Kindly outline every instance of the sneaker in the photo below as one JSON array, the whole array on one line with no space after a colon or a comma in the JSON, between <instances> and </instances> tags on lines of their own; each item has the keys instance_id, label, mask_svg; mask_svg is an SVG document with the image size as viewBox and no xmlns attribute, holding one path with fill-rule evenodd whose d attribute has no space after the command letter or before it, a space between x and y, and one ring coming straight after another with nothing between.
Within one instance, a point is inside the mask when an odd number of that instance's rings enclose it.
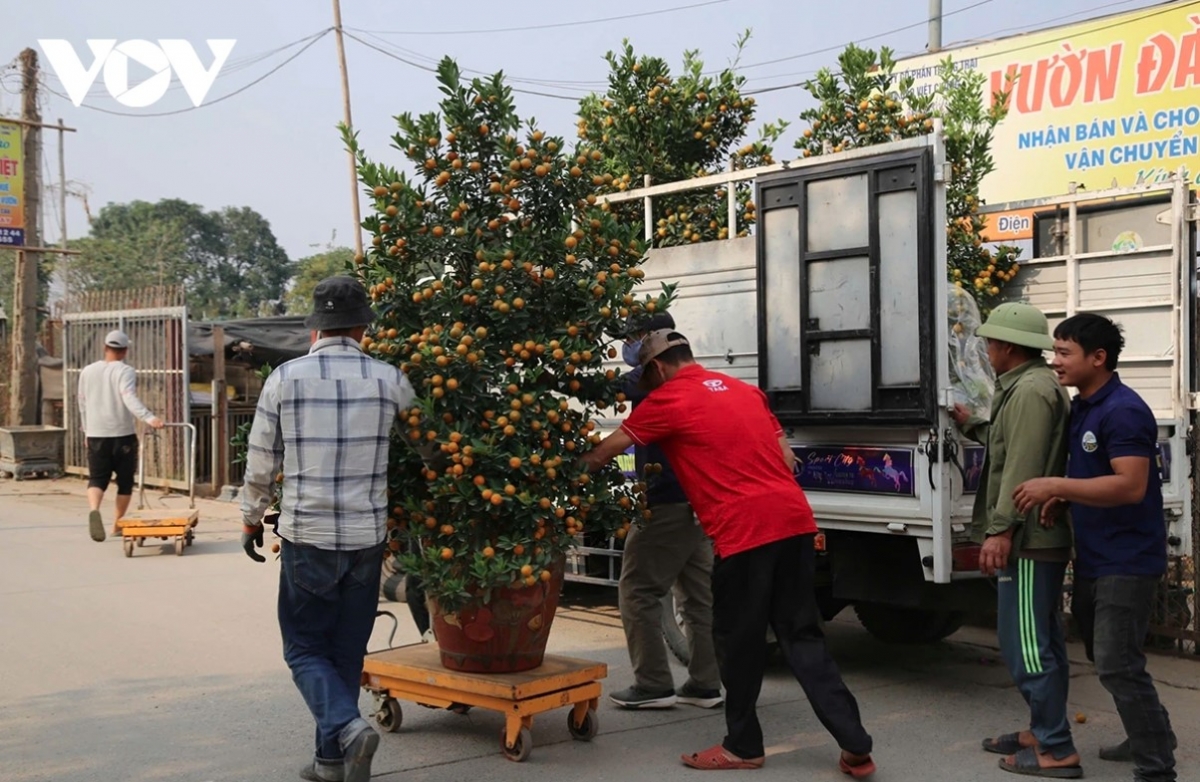
<instances>
[{"instance_id":1,"label":"sneaker","mask_svg":"<svg viewBox=\"0 0 1200 782\"><path fill-rule=\"evenodd\" d=\"M343 782L369 782L371 774L371 763L380 739L379 735L362 717L352 721L342 732L342 736L348 739L341 741L344 753L343 764Z\"/></svg>"},{"instance_id":2,"label":"sneaker","mask_svg":"<svg viewBox=\"0 0 1200 782\"><path fill-rule=\"evenodd\" d=\"M88 519L91 538L96 542L102 542L106 539L106 535L100 511L95 510L90 511Z\"/></svg>"},{"instance_id":3,"label":"sneaker","mask_svg":"<svg viewBox=\"0 0 1200 782\"><path fill-rule=\"evenodd\" d=\"M314 758L312 762L300 770L299 774L300 778L309 782L343 782L344 778L343 773L342 760L330 761L318 758Z\"/></svg>"},{"instance_id":4,"label":"sneaker","mask_svg":"<svg viewBox=\"0 0 1200 782\"><path fill-rule=\"evenodd\" d=\"M695 706L700 708L709 709L719 707L725 702L720 689L704 689L685 685L676 691L678 703Z\"/></svg>"},{"instance_id":5,"label":"sneaker","mask_svg":"<svg viewBox=\"0 0 1200 782\"><path fill-rule=\"evenodd\" d=\"M665 709L673 707L678 700L674 690L668 690L660 692L651 692L635 685L623 690L610 694L610 700L622 708L631 709Z\"/></svg>"}]
</instances>

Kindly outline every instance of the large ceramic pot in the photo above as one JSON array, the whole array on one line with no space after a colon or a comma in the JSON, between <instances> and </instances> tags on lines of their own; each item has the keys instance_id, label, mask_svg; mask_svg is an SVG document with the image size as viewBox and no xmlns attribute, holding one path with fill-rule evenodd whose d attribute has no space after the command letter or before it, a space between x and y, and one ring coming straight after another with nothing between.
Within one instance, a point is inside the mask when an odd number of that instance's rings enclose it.
<instances>
[{"instance_id":1,"label":"large ceramic pot","mask_svg":"<svg viewBox=\"0 0 1200 782\"><path fill-rule=\"evenodd\" d=\"M534 669L542 664L563 581L565 558L550 568L551 578L547 581L539 581L532 586L494 590L489 602L469 603L455 612L443 612L433 597L429 599L432 622L444 667L455 671L489 673L510 673Z\"/></svg>"}]
</instances>

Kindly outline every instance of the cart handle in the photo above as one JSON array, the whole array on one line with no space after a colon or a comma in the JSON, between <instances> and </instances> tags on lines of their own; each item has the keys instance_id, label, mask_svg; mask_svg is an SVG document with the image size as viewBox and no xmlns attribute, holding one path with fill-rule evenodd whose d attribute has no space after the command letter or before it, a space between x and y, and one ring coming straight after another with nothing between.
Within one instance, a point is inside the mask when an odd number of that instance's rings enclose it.
<instances>
[{"instance_id":1,"label":"cart handle","mask_svg":"<svg viewBox=\"0 0 1200 782\"><path fill-rule=\"evenodd\" d=\"M182 422L164 422L163 427L176 427L185 429L186 439L185 443L188 447L188 483L189 509L195 509L195 479L197 430L193 424ZM145 448L139 447L139 466L138 470L139 498L138 510L146 509L144 474ZM145 436L159 436L159 432L155 430L149 430Z\"/></svg>"}]
</instances>

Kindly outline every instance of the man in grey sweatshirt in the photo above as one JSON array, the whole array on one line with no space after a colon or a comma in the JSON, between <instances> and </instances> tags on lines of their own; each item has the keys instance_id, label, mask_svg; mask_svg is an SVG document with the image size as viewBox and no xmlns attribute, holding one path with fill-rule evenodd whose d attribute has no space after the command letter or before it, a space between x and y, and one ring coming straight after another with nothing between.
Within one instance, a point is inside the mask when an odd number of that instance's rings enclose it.
<instances>
[{"instance_id":1,"label":"man in grey sweatshirt","mask_svg":"<svg viewBox=\"0 0 1200 782\"><path fill-rule=\"evenodd\" d=\"M136 396L136 370L123 362L129 348L129 338L123 331L115 330L106 334L104 359L90 364L81 371L78 386L78 407L88 453L89 479L88 485L89 515L89 530L93 541L102 542L106 536L100 510L104 494L115 472L117 485L114 522L124 515L130 504L138 460L138 442L135 430L136 420L141 420L157 430L165 425Z\"/></svg>"}]
</instances>

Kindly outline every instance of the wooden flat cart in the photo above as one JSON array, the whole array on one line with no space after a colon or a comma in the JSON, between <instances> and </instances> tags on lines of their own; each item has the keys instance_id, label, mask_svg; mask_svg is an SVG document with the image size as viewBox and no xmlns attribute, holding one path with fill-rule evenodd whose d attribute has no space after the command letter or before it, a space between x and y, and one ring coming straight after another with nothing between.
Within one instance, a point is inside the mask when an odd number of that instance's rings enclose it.
<instances>
[{"instance_id":1,"label":"wooden flat cart","mask_svg":"<svg viewBox=\"0 0 1200 782\"><path fill-rule=\"evenodd\" d=\"M511 761L525 761L533 749L532 730L534 716L568 706L572 707L567 720L570 736L581 741L590 741L598 732L597 708L601 690L600 679L607 677L607 666L601 663L547 654L542 666L527 672L508 674L463 673L443 668L436 644L418 644L369 654L364 661L363 688L375 695L377 704L376 719L382 729L391 732L398 731L403 721L400 699L430 707L470 706L504 713L506 725L500 736L503 754Z\"/></svg>"},{"instance_id":2,"label":"wooden flat cart","mask_svg":"<svg viewBox=\"0 0 1200 782\"><path fill-rule=\"evenodd\" d=\"M146 508L145 497L145 448L139 448L139 498L138 509L128 513L116 522L116 526L122 537L125 556L132 557L135 546L142 547L148 538L167 540L174 539L175 555L182 556L186 547L192 545L194 538L194 528L198 525L199 512L195 507L195 465L196 429L191 423L165 423L164 427L182 427L187 434L186 444L188 470L189 504L188 509L174 509L152 510Z\"/></svg>"}]
</instances>

